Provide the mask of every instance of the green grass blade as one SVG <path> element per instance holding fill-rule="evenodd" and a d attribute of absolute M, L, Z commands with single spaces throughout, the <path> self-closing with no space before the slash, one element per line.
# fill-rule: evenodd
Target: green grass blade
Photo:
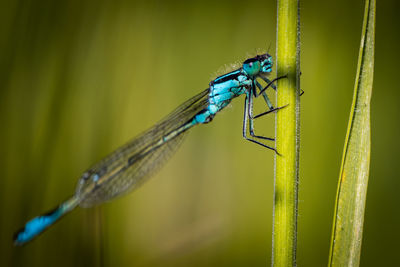
<path fill-rule="evenodd" d="M 297 205 L 298 201 L 297 194 L 298 183 L 299 151 L 299 78 L 300 74 L 299 63 L 299 4 L 297 0 L 278 0 L 278 6 L 277 39 L 277 73 L 278 77 L 287 75 L 287 78 L 278 80 L 277 85 L 277 107 L 288 105 L 277 112 L 276 119 L 276 149 L 282 156 L 276 155 L 275 160 L 274 214 L 273 231 L 273 253 L 272 266 L 296 266 L 297 220 Z"/>
<path fill-rule="evenodd" d="M 345 143 L 342 161 L 335 207 L 335 210 L 329 260 L 329 266 L 359 266 L 365 205 L 369 172 L 370 154 L 370 102 L 373 82 L 374 60 L 375 20 L 375 0 L 366 0 L 363 27 L 354 92 L 353 100 Z"/>

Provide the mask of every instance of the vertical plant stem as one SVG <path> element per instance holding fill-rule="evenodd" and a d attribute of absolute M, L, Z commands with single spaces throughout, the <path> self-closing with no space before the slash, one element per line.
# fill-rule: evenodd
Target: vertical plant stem
<path fill-rule="evenodd" d="M 375 25 L 375 0 L 366 0 L 364 18 L 358 62 L 354 93 L 345 143 L 339 179 L 336 201 L 331 243 L 329 258 L 329 266 L 359 266 L 363 228 L 363 223 L 367 189 L 369 172 L 370 154 L 370 103 L 373 83 L 374 61 Z"/>
<path fill-rule="evenodd" d="M 300 74 L 299 65 L 299 5 L 298 0 L 278 0 L 277 43 L 277 77 L 284 76 L 288 77 L 277 81 L 277 107 L 288 105 L 276 114 L 276 149 L 281 155 L 275 155 L 275 177 L 274 200 L 273 243 L 273 253 L 272 266 L 296 266 L 297 221 L 299 152 L 299 102 L 300 98 L 299 79 Z"/>

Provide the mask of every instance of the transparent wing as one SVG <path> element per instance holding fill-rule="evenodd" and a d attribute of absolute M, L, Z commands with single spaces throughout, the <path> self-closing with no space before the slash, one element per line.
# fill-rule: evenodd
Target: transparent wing
<path fill-rule="evenodd" d="M 76 195 L 80 200 L 80 206 L 85 207 L 89 207 L 112 199 L 136 188 L 140 185 L 166 162 L 177 149 L 183 138 L 186 133 L 179 131 L 189 120 L 208 105 L 208 89 L 202 92 L 185 102 L 177 108 L 170 114 L 154 126 L 129 142 L 96 164 L 90 169 L 84 173 L 77 186 Z M 164 142 L 162 138 L 172 133 L 172 138 Z"/>

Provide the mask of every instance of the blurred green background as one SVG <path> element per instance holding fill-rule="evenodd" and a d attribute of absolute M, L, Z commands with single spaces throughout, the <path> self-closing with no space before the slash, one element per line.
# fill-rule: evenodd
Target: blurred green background
<path fill-rule="evenodd" d="M 28 219 L 55 206 L 74 192 L 76 181 L 86 168 L 163 117 L 182 102 L 206 88 L 210 80 L 224 72 L 231 63 L 236 63 L 260 51 L 275 52 L 276 1 L 150 1 L 0 0 L 0 266 L 267 266 L 271 260 L 273 180 L 273 153 L 243 140 L 241 136 L 243 98 L 236 100 L 209 125 L 195 127 L 173 159 L 144 186 L 132 194 L 93 209 L 78 209 L 63 219 L 35 241 L 23 247 L 12 247 L 12 234 Z M 299 197 L 298 266 L 323 266 L 327 265 L 334 202 L 342 152 L 352 96 L 361 31 L 364 1 L 312 1 L 301 2 L 301 86 L 305 93 L 301 99 L 301 153 Z M 361 262 L 361 266 L 397 266 L 400 247 L 399 180 L 400 92 L 396 83 L 398 68 L 398 19 L 399 1 L 378 1 L 375 77 L 372 104 L 372 153 Z M 274 132 L 274 117 L 259 119 L 256 125 L 259 134 L 272 136 Z M 261 102 L 255 111 L 265 110 Z"/>

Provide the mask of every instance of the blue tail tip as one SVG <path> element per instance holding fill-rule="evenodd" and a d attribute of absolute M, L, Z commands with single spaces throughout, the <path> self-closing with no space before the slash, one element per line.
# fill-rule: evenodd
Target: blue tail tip
<path fill-rule="evenodd" d="M 15 246 L 19 246 L 23 245 L 26 241 L 25 242 L 23 236 L 25 232 L 25 227 L 24 227 L 20 229 L 14 233 L 13 238 L 13 243 Z"/>

